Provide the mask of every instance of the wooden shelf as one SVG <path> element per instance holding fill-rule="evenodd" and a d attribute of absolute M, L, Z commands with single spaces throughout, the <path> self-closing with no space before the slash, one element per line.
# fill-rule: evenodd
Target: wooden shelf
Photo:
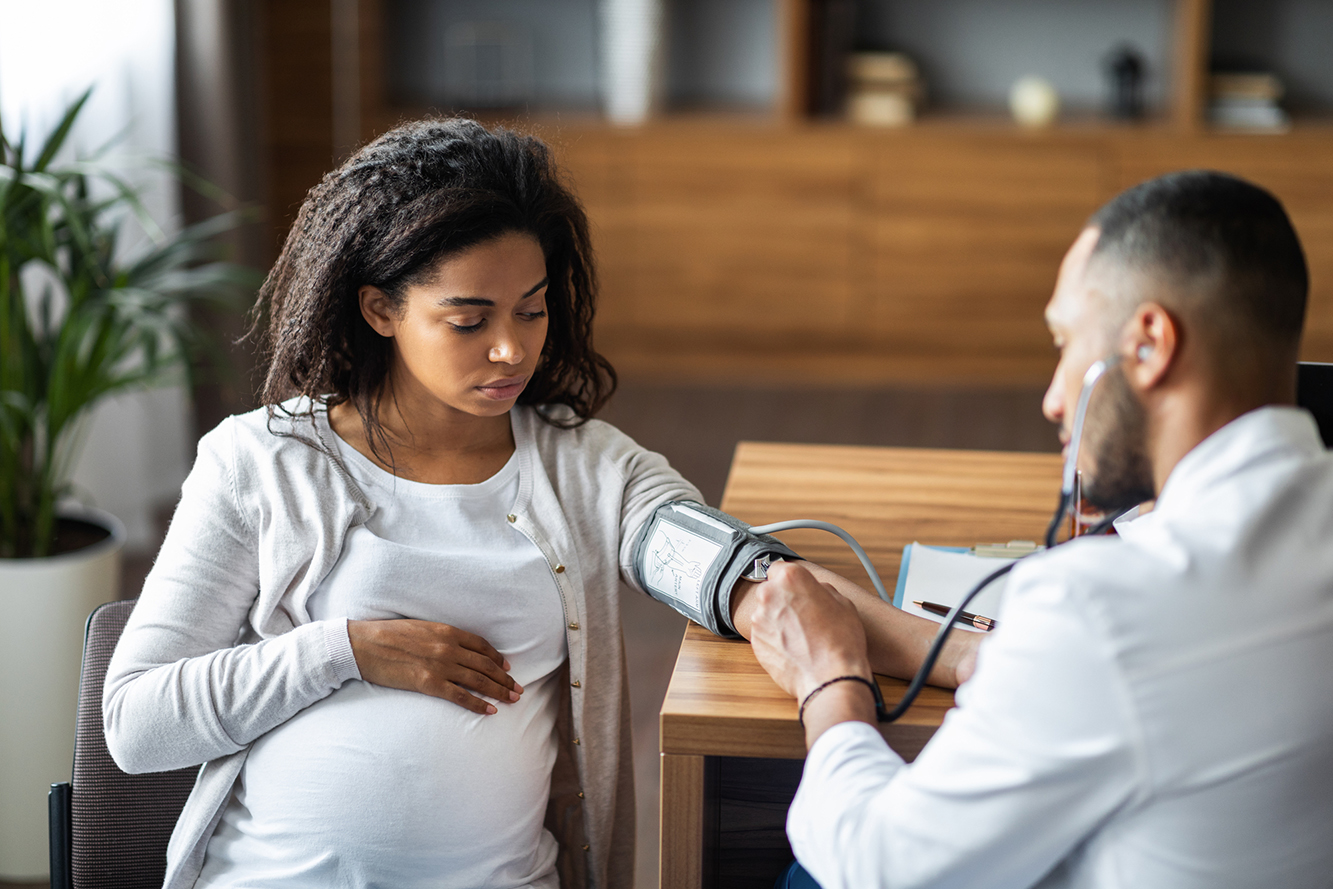
<path fill-rule="evenodd" d="M 1212 0 L 1176 0 L 1174 47 L 1174 79 L 1173 114 L 1175 126 L 1184 132 L 1196 132 L 1204 126 L 1204 115 L 1207 96 L 1208 61 L 1210 56 L 1210 37 Z"/>
<path fill-rule="evenodd" d="M 486 121 L 532 132 L 551 143 L 591 216 L 603 285 L 598 344 L 629 376 L 886 385 L 898 382 L 1009 386 L 1043 384 L 1054 360 L 1042 315 L 1062 254 L 1092 211 L 1122 189 L 1172 169 L 1209 168 L 1233 172 L 1271 189 L 1286 205 L 1309 253 L 1312 289 L 1303 358 L 1333 359 L 1333 117 L 1298 118 L 1284 135 L 1213 129 L 1203 123 L 1202 87 L 1210 0 L 1178 0 L 1177 66 L 1200 77 L 1179 80 L 1176 104 L 1156 119 L 1133 124 L 1073 114 L 1044 131 L 1018 128 L 998 109 L 942 109 L 905 128 L 875 129 L 793 113 L 801 105 L 802 57 L 797 31 L 813 0 L 777 0 L 785 84 L 775 112 L 693 111 L 665 115 L 638 127 L 615 127 L 588 111 L 487 116 Z M 384 100 L 379 43 L 380 0 L 359 0 L 358 55 L 330 59 L 332 29 L 324 0 L 293 0 L 264 7 L 269 84 L 266 91 L 269 209 L 277 244 L 306 192 L 339 159 L 334 140 L 354 117 L 363 140 L 430 109 L 389 107 Z M 338 66 L 352 65 L 355 76 L 332 76 Z"/>
<path fill-rule="evenodd" d="M 489 126 L 501 126 L 545 132 L 554 129 L 632 133 L 643 131 L 706 129 L 798 130 L 852 133 L 871 139 L 910 138 L 918 134 L 1012 135 L 1036 140 L 1071 136 L 1146 138 L 1215 136 L 1232 137 L 1285 137 L 1290 136 L 1322 138 L 1333 136 L 1333 115 L 1295 116 L 1288 130 L 1270 131 L 1204 125 L 1182 133 L 1174 116 L 1156 116 L 1137 121 L 1118 120 L 1093 112 L 1069 112 L 1047 128 L 1024 128 L 1001 109 L 936 109 L 928 111 L 911 124 L 898 127 L 863 126 L 839 119 L 799 117 L 785 118 L 756 110 L 712 109 L 677 110 L 657 115 L 642 124 L 628 127 L 611 124 L 600 113 L 588 110 L 546 110 L 523 113 L 486 111 L 462 112 Z M 368 109 L 366 139 L 402 121 L 446 113 L 430 106 L 402 106 Z"/>

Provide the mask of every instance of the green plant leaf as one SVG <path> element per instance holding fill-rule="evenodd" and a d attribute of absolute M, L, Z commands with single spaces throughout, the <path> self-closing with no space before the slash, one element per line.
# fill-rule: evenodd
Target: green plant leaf
<path fill-rule="evenodd" d="M 89 86 L 68 108 L 59 123 L 50 135 L 41 150 L 38 157 L 33 166 L 33 170 L 41 172 L 46 169 L 63 145 L 79 114 L 91 95 L 93 87 Z"/>
<path fill-rule="evenodd" d="M 83 439 L 87 419 L 100 401 L 120 393 L 190 378 L 197 355 L 215 357 L 220 351 L 211 336 L 192 322 L 188 307 L 201 303 L 236 310 L 261 282 L 257 273 L 225 261 L 217 238 L 249 217 L 241 212 L 226 213 L 175 233 L 162 233 L 146 210 L 139 189 L 107 165 L 105 147 L 86 160 L 55 161 L 90 93 L 85 92 L 68 110 L 46 140 L 31 168 L 24 165 L 25 135 L 14 145 L 0 134 L 0 350 L 0 557 L 41 555 L 49 550 L 54 529 L 55 504 L 69 489 L 69 475 Z M 133 221 L 147 233 L 152 243 L 135 257 L 121 257 L 118 245 L 123 227 Z M 41 284 L 30 292 L 32 274 L 40 271 Z"/>

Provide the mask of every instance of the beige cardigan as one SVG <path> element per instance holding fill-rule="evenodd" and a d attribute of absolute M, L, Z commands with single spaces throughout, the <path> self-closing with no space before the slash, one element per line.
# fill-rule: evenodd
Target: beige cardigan
<path fill-rule="evenodd" d="M 103 704 L 107 743 L 116 762 L 129 773 L 203 765 L 169 845 L 165 889 L 194 886 L 213 832 L 253 740 L 358 675 L 344 621 L 311 621 L 305 603 L 338 559 L 346 532 L 377 509 L 336 459 L 325 414 L 293 419 L 260 410 L 226 420 L 202 440 L 167 537 L 109 666 Z M 564 602 L 569 657 L 559 725 L 560 741 L 546 823 L 562 846 L 558 866 L 562 886 L 616 889 L 632 885 L 635 812 L 627 683 L 618 605 L 622 589 L 635 586 L 629 563 L 636 534 L 660 503 L 701 497 L 666 461 L 599 420 L 566 430 L 544 423 L 534 409 L 520 406 L 510 413 L 520 460 L 520 489 L 512 521 L 545 555 Z"/>

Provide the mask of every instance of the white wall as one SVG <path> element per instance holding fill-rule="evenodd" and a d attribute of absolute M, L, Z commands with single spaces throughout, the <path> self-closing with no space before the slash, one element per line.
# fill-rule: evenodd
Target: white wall
<path fill-rule="evenodd" d="M 668 100 L 682 107 L 709 106 L 737 109 L 749 107 L 764 110 L 772 107 L 776 97 L 778 74 L 776 5 L 770 0 L 669 0 L 668 38 L 670 59 L 667 78 Z"/>
<path fill-rule="evenodd" d="M 90 84 L 97 86 L 72 140 L 75 151 L 86 154 L 119 135 L 115 156 L 174 156 L 177 147 L 174 102 L 174 21 L 172 0 L 0 0 L 0 118 L 12 139 L 23 126 L 34 136 L 49 131 L 68 103 Z M 155 504 L 175 499 L 187 469 L 188 397 L 180 386 L 120 397 L 102 406 L 90 420 L 84 451 L 73 478 L 81 498 L 116 514 L 128 527 L 130 548 L 142 548 L 153 543 L 151 513 Z M 128 171 L 130 178 L 147 186 L 146 204 L 159 225 L 170 231 L 177 223 L 179 196 L 170 176 L 139 170 Z M 136 238 L 126 238 L 125 247 L 132 252 Z"/>

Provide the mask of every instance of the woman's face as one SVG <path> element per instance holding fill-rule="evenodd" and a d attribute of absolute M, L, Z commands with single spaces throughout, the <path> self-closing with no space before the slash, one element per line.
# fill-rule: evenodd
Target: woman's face
<path fill-rule="evenodd" d="M 395 309 L 382 291 L 369 285 L 360 289 L 361 313 L 377 332 L 394 340 L 392 379 L 395 398 L 422 406 L 483 417 L 500 416 L 512 407 L 535 371 L 545 340 L 548 324 L 546 305 L 547 279 L 544 252 L 535 238 L 525 233 L 508 233 L 442 260 L 429 281 L 405 288 L 403 304 Z"/>

